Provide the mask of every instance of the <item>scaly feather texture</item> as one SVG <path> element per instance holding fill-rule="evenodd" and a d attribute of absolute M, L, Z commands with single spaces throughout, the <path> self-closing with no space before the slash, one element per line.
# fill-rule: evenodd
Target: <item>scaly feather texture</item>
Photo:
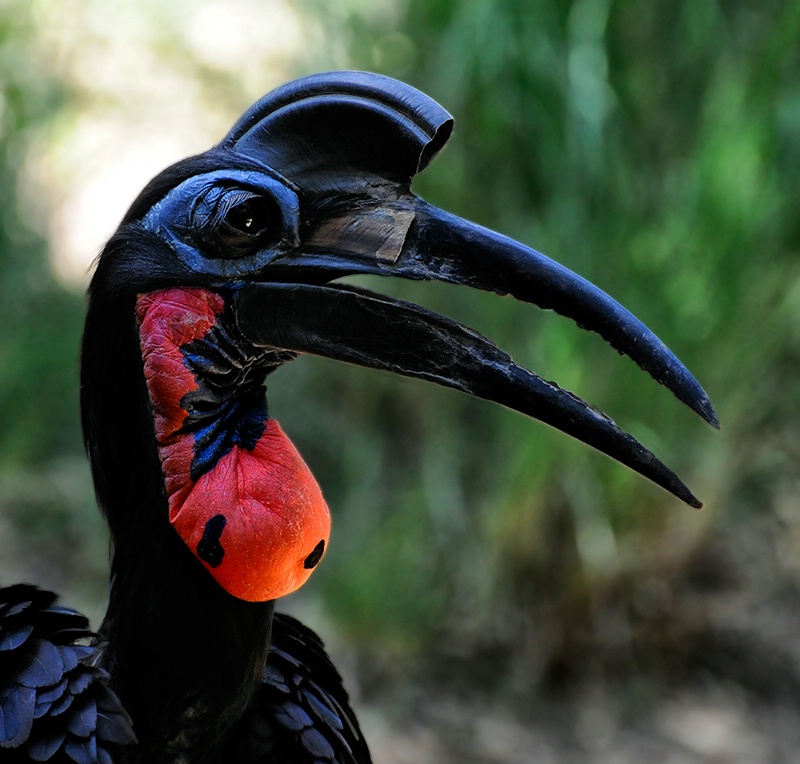
<path fill-rule="evenodd" d="M 50 762 L 54 764 L 116 764 L 140 760 L 130 719 L 116 694 L 108 686 L 108 673 L 94 664 L 105 659 L 105 647 L 89 629 L 86 617 L 56 604 L 56 595 L 22 583 L 0 590 L 0 759 L 7 763 Z M 251 703 L 215 760 L 261 764 L 370 764 L 371 757 L 341 679 L 318 636 L 297 620 L 284 614 L 274 615 L 269 654 Z M 190 760 L 176 748 L 174 761 Z"/>
<path fill-rule="evenodd" d="M 340 677 L 325 651 L 323 643 L 316 634 L 294 618 L 283 614 L 276 614 L 273 623 L 272 642 L 261 685 L 242 723 L 245 734 L 231 736 L 243 756 L 230 759 L 268 764 L 274 762 L 291 762 L 295 764 L 370 764 L 370 754 Z"/>
<path fill-rule="evenodd" d="M 0 590 L 0 743 L 2 762 L 72 762 L 76 764 L 112 764 L 120 747 L 136 742 L 129 719 L 118 698 L 108 685 L 108 673 L 93 664 L 98 649 L 92 644 L 95 636 L 88 628 L 88 622 L 80 613 L 56 605 L 56 595 L 29 585 L 14 585 Z"/>

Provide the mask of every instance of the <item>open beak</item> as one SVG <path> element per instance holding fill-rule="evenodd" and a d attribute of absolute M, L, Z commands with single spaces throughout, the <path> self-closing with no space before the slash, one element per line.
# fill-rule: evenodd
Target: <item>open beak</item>
<path fill-rule="evenodd" d="M 487 339 L 456 322 L 403 301 L 330 282 L 345 275 L 372 274 L 449 282 L 509 295 L 555 311 L 600 334 L 618 351 L 627 355 L 715 427 L 717 417 L 705 391 L 667 347 L 635 317 L 591 283 L 530 248 L 429 205 L 411 192 L 411 183 L 448 141 L 454 120 L 436 101 L 402 82 L 367 72 L 328 72 L 296 80 L 269 93 L 245 113 L 217 148 L 269 168 L 298 191 L 298 236 L 286 238 L 287 246 L 266 254 L 247 282 L 239 282 L 234 308 L 241 331 L 253 344 L 315 354 L 436 382 L 499 403 L 550 424 L 632 468 L 695 507 L 701 503 L 676 476 L 636 440 L 576 396 L 522 368 Z"/>
<path fill-rule="evenodd" d="M 617 350 L 631 358 L 714 427 L 719 423 L 707 394 L 680 361 L 642 322 L 594 285 L 533 249 L 441 210 L 407 192 L 384 199 L 360 200 L 348 209 L 342 206 L 310 227 L 299 248 L 276 257 L 260 275 L 270 282 L 249 282 L 237 291 L 234 308 L 240 330 L 252 344 L 313 354 L 435 382 L 498 403 L 549 424 L 635 470 L 696 508 L 702 505 L 682 481 L 639 442 L 578 397 L 516 364 L 510 356 L 478 333 L 454 321 L 407 302 L 346 285 L 326 283 L 343 275 L 372 274 L 449 282 L 509 295 L 568 316 L 583 328 L 597 332 Z"/>

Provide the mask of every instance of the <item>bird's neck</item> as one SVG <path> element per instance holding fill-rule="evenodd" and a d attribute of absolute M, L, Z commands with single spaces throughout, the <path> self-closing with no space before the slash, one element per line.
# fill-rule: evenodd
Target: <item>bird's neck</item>
<path fill-rule="evenodd" d="M 259 683 L 269 645 L 273 603 L 246 603 L 226 593 L 190 552 L 169 523 L 164 482 L 156 446 L 136 333 L 132 300 L 96 298 L 90 302 L 82 355 L 82 416 L 98 500 L 111 528 L 113 555 L 109 610 L 100 630 L 106 643 L 104 662 L 111 674 L 112 684 L 132 718 L 140 744 L 135 762 L 203 764 L 214 761 L 214 754 L 241 715 Z"/>
<path fill-rule="evenodd" d="M 211 762 L 241 717 L 259 685 L 269 646 L 273 603 L 248 603 L 231 597 L 203 569 L 170 527 L 163 537 L 153 539 L 148 548 L 132 555 L 130 548 L 115 552 L 109 610 L 100 632 L 107 643 L 105 660 L 115 688 L 133 719 L 134 729 L 140 741 L 139 762 Z"/>

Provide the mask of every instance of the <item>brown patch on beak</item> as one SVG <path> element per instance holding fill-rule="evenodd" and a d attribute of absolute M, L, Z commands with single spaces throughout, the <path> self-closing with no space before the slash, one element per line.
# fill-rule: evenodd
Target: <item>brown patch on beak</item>
<path fill-rule="evenodd" d="M 403 249 L 408 231 L 415 217 L 415 212 L 407 209 L 394 209 L 389 206 L 356 211 L 340 217 L 333 217 L 326 220 L 313 232 L 305 244 L 324 250 L 343 251 L 353 255 L 373 257 L 384 262 L 393 263 L 397 260 Z"/>

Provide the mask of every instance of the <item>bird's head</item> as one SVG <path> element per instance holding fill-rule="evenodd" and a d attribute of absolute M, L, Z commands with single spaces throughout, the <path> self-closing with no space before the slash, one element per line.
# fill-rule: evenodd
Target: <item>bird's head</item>
<path fill-rule="evenodd" d="M 427 96 L 395 80 L 368 73 L 338 72 L 304 78 L 277 89 L 252 106 L 217 147 L 166 169 L 143 190 L 101 255 L 93 281 L 83 351 L 83 419 L 99 497 L 116 538 L 147 522 L 170 523 L 189 549 L 228 592 L 244 600 L 263 601 L 288 593 L 304 582 L 326 549 L 330 523 L 328 510 L 312 474 L 267 411 L 264 381 L 270 370 L 304 352 L 432 381 L 502 404 L 558 428 L 646 476 L 692 505 L 700 504 L 681 481 L 638 442 L 577 397 L 521 367 L 488 340 L 456 322 L 412 304 L 335 282 L 341 276 L 365 274 L 444 281 L 504 294 L 554 310 L 603 336 L 712 424 L 717 422 L 707 395 L 680 362 L 642 323 L 596 287 L 538 252 L 427 204 L 410 190 L 411 181 L 446 143 L 452 128 L 451 116 Z M 158 517 L 140 504 L 156 504 Z"/>

